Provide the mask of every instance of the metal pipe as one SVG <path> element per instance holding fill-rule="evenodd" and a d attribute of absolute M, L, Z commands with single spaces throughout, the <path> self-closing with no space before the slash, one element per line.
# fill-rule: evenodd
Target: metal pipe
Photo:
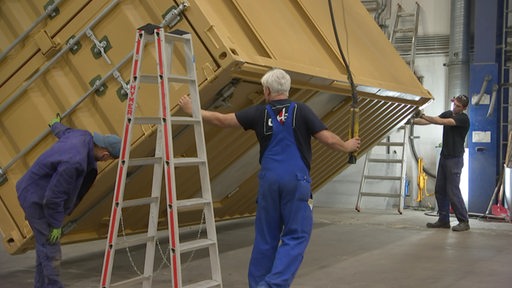
<path fill-rule="evenodd" d="M 493 115 L 496 99 L 497 95 L 498 85 L 496 84 L 493 85 L 491 100 L 490 103 L 488 110 L 487 116 L 485 117 L 489 118 Z"/>
<path fill-rule="evenodd" d="M 492 78 L 492 76 L 490 75 L 486 75 L 482 84 L 481 90 L 480 90 L 479 94 L 471 98 L 473 106 L 474 105 L 479 105 L 482 98 L 485 93 L 488 83 Z"/>
<path fill-rule="evenodd" d="M 9 52 L 28 36 L 28 34 L 32 32 L 32 30 L 44 20 L 49 14 L 53 13 L 53 11 L 63 0 L 56 0 L 52 5 L 48 6 L 44 13 L 37 18 L 27 30 L 26 30 L 10 45 L 0 54 L 0 62 L 7 56 Z"/>
<path fill-rule="evenodd" d="M 445 106 L 447 110 L 451 105 L 451 96 L 455 96 L 461 94 L 468 95 L 469 83 L 469 4 L 469 0 L 451 0 L 450 33 L 450 38 L 449 59 L 447 64 L 448 70 L 448 97 L 446 97 Z"/>
<path fill-rule="evenodd" d="M 68 51 L 86 32 L 86 31 L 94 26 L 112 9 L 117 5 L 120 0 L 113 0 L 97 17 L 74 38 L 68 42 L 66 46 L 60 51 L 49 61 L 44 65 L 27 81 L 8 99 L 0 106 L 0 114 L 1 114 L 25 92 L 31 84 L 45 72 L 51 66 L 64 55 L 64 53 Z"/>
<path fill-rule="evenodd" d="M 76 102 L 67 110 L 61 114 L 63 118 L 69 114 L 75 109 L 93 93 L 100 86 L 110 77 L 118 70 L 118 68 L 125 64 L 129 59 L 133 57 L 133 51 L 129 52 L 123 60 L 116 65 L 111 71 L 106 74 L 103 78 L 96 82 L 94 86 L 90 89 Z M 4 174 L 11 166 L 32 149 L 50 133 L 51 129 L 47 128 L 46 130 L 37 137 L 26 147 L 21 151 L 2 169 Z"/>
<path fill-rule="evenodd" d="M 120 76 L 118 70 L 121 66 L 125 64 L 129 59 L 133 57 L 133 49 L 109 72 L 101 79 L 95 83 L 93 87 L 89 90 L 76 102 L 66 111 L 62 115 L 63 118 L 69 114 L 75 109 L 89 96 L 110 77 L 112 76 L 119 80 Z M 7 182 L 7 177 L 6 173 L 9 168 L 22 157 L 31 150 L 50 133 L 51 129 L 48 128 L 18 154 L 3 168 L 0 167 L 0 186 Z M 69 42 L 66 48 L 61 51 L 52 59 L 52 63 L 56 61 L 54 59 L 66 51 L 82 36 L 104 16 L 108 12 L 113 8 L 113 6 L 119 2 L 119 0 L 114 0 L 98 17 L 93 20 L 90 25 L 85 28 L 73 41 Z M 169 14 L 162 23 L 162 25 L 171 25 L 171 29 L 177 22 L 175 21 L 183 11 L 190 5 L 185 1 L 176 9 L 172 11 Z M 10 103 L 0 110 L 0 114 Z M 44 70 L 50 66 L 45 64 Z M 30 80 L 35 80 L 35 75 Z M 22 93 L 20 93 L 15 96 L 16 98 Z M 16 101 L 15 99 L 10 102 Z M 39 73 L 37 77 L 41 74 Z"/>

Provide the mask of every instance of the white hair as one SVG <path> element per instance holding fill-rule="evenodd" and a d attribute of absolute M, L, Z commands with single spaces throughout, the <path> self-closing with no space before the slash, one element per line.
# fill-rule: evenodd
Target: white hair
<path fill-rule="evenodd" d="M 290 89 L 291 83 L 291 79 L 289 75 L 284 71 L 280 69 L 272 69 L 265 74 L 261 79 L 261 84 L 269 89 L 271 95 L 282 94 L 288 95 Z"/>

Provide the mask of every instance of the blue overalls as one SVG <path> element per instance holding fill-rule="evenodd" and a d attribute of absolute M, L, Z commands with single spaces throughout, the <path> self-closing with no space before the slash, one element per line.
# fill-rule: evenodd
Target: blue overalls
<path fill-rule="evenodd" d="M 302 159 L 294 138 L 292 113 L 290 112 L 284 123 L 280 124 L 270 106 L 266 105 L 267 110 L 272 120 L 272 137 L 270 143 L 261 160 L 261 170 L 259 174 L 259 186 L 255 224 L 255 239 L 249 267 L 249 288 L 272 287 L 289 287 L 302 262 L 304 253 L 309 241 L 312 229 L 312 208 L 309 204 L 311 195 L 309 171 Z M 288 111 L 293 111 L 296 103 L 291 103 Z"/>

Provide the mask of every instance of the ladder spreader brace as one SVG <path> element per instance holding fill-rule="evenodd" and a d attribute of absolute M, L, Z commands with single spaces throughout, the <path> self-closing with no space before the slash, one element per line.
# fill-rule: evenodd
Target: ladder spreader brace
<path fill-rule="evenodd" d="M 165 191 L 167 203 L 167 217 L 169 228 L 170 262 L 173 288 L 188 287 L 222 287 L 219 256 L 206 153 L 206 146 L 203 127 L 191 36 L 188 32 L 177 30 L 166 34 L 163 28 L 152 24 L 147 24 L 137 30 L 136 35 L 125 121 L 108 233 L 100 287 L 120 286 L 131 283 L 141 283 L 144 288 L 152 287 L 154 259 L 157 237 L 160 198 L 162 186 L 162 176 L 165 181 Z M 146 243 L 144 273 L 138 277 L 111 284 L 111 279 L 115 252 L 117 245 L 125 247 Z M 123 208 L 139 206 L 149 205 L 149 214 L 147 235 L 137 243 L 118 243 L 119 224 L 122 219 Z M 181 254 L 199 249 L 209 249 L 211 278 L 183 286 L 182 279 Z M 206 225 L 206 238 L 180 243 L 178 217 L 178 208 L 192 206 L 202 208 Z M 153 179 L 150 197 L 126 200 L 124 198 L 128 166 L 142 166 L 153 165 Z M 132 129 L 134 125 L 151 124 L 157 126 L 156 144 L 154 157 L 130 159 Z M 177 200 L 175 176 L 175 166 L 198 166 L 201 185 L 201 196 L 197 198 L 183 199 Z M 140 83 L 158 84 L 159 93 L 160 115 L 153 117 L 135 117 L 136 103 Z M 188 125 L 194 129 L 197 157 L 174 157 L 172 124 L 179 125 Z M 170 115 L 170 100 L 169 89 L 170 83 L 187 84 L 193 107 L 193 117 L 176 117 Z M 157 74 L 151 75 L 140 75 L 145 43 L 155 41 Z M 174 47 L 180 43 L 183 47 L 186 63 L 186 75 L 171 74 Z"/>

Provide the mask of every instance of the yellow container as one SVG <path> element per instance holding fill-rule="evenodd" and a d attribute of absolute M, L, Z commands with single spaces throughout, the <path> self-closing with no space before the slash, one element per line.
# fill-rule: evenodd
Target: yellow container
<path fill-rule="evenodd" d="M 44 17 L 46 1 L 7 1 L 0 9 L 5 18 L 0 19 L 0 66 L 0 158 L 1 176 L 6 181 L 0 188 L 0 228 L 5 249 L 11 254 L 22 253 L 33 247 L 32 233 L 17 202 L 15 183 L 42 152 L 56 141 L 49 133 L 47 123 L 59 111 L 64 117 L 63 122 L 69 126 L 104 133 L 115 133 L 121 136 L 126 106 L 121 88 L 129 79 L 136 28 L 148 23 L 163 25 L 165 16 L 182 2 L 125 0 L 61 1 L 56 12 Z M 351 125 L 350 110 L 354 93 L 347 78 L 347 70 L 337 47 L 327 1 L 303 0 L 189 0 L 189 6 L 176 22 L 165 22 L 168 31 L 178 29 L 190 32 L 193 36 L 197 75 L 203 108 L 223 112 L 233 112 L 263 101 L 259 79 L 269 68 L 278 67 L 289 72 L 292 77 L 291 99 L 308 103 L 332 131 L 346 139 Z M 433 98 L 422 86 L 373 20 L 359 0 L 334 0 L 333 5 L 339 40 L 357 88 L 359 116 L 359 135 L 363 141 L 359 155 L 363 154 L 393 128 L 405 121 L 416 107 L 424 105 Z M 235 130 L 223 130 L 206 124 L 205 133 L 216 218 L 220 220 L 253 215 L 257 190 L 258 146 L 253 133 Z M 108 228 L 117 161 L 100 165 L 97 181 L 73 214 L 66 218 L 68 233 L 62 238 L 63 244 L 105 238 Z M 313 189 L 318 189 L 348 166 L 347 155 L 333 152 L 314 142 L 312 167 Z M 153 126 L 138 127 L 133 136 L 132 156 L 152 155 L 156 133 Z M 151 169 L 141 169 L 129 174 L 126 195 L 134 196 L 150 189 L 152 174 Z M 126 210 L 123 217 L 126 233 L 138 233 L 147 227 L 146 209 Z M 178 198 L 197 192 L 199 185 L 190 170 L 183 169 L 176 172 Z M 137 110 L 143 115 L 154 115 L 157 90 L 148 89 L 146 95 L 139 96 Z M 192 134 L 175 132 L 175 150 L 178 155 L 187 155 Z M 201 211 L 187 211 L 180 214 L 180 225 L 192 225 L 201 221 Z M 143 61 L 143 70 L 155 69 L 156 61 L 151 53 Z M 183 90 L 176 86 L 170 100 L 173 111 Z M 166 228 L 165 205 L 162 205 L 160 228 Z M 101 53 L 96 44 L 100 44 L 106 53 Z"/>

